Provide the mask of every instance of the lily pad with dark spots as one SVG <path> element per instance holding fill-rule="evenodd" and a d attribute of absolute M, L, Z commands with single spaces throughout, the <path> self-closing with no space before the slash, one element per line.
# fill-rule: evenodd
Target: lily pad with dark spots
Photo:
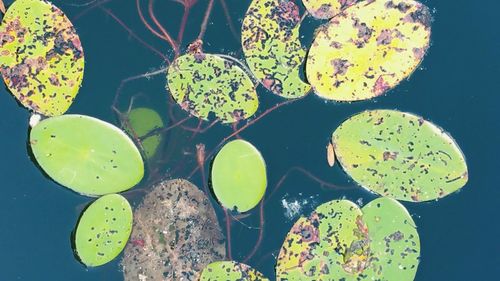
<path fill-rule="evenodd" d="M 76 252 L 81 261 L 87 266 L 92 267 L 99 266 L 109 262 L 118 256 L 125 246 L 130 235 L 132 227 L 132 211 L 129 203 L 123 196 L 116 194 L 110 194 L 102 197 L 93 202 L 83 213 L 76 229 L 75 238 L 75 242 Z"/>
<path fill-rule="evenodd" d="M 300 70 L 304 61 L 306 53 L 299 39 L 300 18 L 299 9 L 297 5 L 291 1 L 285 0 L 253 0 L 248 9 L 243 20 L 242 33 L 242 44 L 247 63 L 254 74 L 260 81 L 264 87 L 276 94 L 286 98 L 298 98 L 307 94 L 310 90 L 310 86 L 301 79 L 300 74 Z"/>
<path fill-rule="evenodd" d="M 306 74 L 309 82 L 318 96 L 326 99 L 340 101 L 352 101 L 369 99 L 381 95 L 409 76 L 415 70 L 422 60 L 429 46 L 431 29 L 431 15 L 429 9 L 421 3 L 411 0 L 378 0 L 374 1 L 361 1 L 331 19 L 329 23 L 323 26 L 319 27 L 307 57 Z"/>
<path fill-rule="evenodd" d="M 441 198 L 462 188 L 468 180 L 468 171 L 464 156 L 453 138 L 441 128 L 419 116 L 403 112 L 391 110 L 373 110 L 363 112 L 353 116 L 341 124 L 332 135 L 332 141 L 337 158 L 344 170 L 357 182 L 364 187 L 379 194 L 401 200 L 419 202 Z"/>
<path fill-rule="evenodd" d="M 122 192 L 131 188 L 141 181 L 144 174 L 144 164 L 140 153 L 134 143 L 123 131 L 111 124 L 92 117 L 81 115 L 62 115 L 43 120 L 32 128 L 30 135 L 30 146 L 39 165 L 53 180 L 81 194 L 93 196 Z"/>
<path fill-rule="evenodd" d="M 329 19 L 338 14 L 342 12 L 342 11 L 356 3 L 356 2 L 360 0 L 301 0 L 309 13 L 314 17 L 320 19 Z"/>
<path fill-rule="evenodd" d="M 230 123 L 249 118 L 256 112 L 259 104 L 258 97 L 253 83 L 248 74 L 233 61 L 216 55 L 200 53 L 188 53 L 177 58 L 168 69 L 167 85 L 173 97 L 182 108 L 194 116 L 206 120 L 211 113 L 224 123 Z"/>
<path fill-rule="evenodd" d="M 131 238 L 126 248 L 122 264 L 125 281 L 148 280 L 175 280 L 198 281 L 198 277 L 205 266 L 212 262 L 225 259 L 225 244 L 215 212 L 209 200 L 204 193 L 191 183 L 182 179 L 177 179 L 160 182 L 148 193 L 134 213 L 134 223 Z"/>
<path fill-rule="evenodd" d="M 269 281 L 269 279 L 265 278 L 264 275 L 249 266 L 248 265 L 232 261 L 218 261 L 210 264 L 204 269 L 199 280 L 202 281 L 262 281 Z"/>
<path fill-rule="evenodd" d="M 49 116 L 61 115 L 69 108 L 78 92 L 82 81 L 84 68 L 84 56 L 80 40 L 72 24 L 62 11 L 50 3 L 42 0 L 16 0 L 7 10 L 0 27 L 0 71 L 7 86 L 14 96 L 26 107 L 36 112 Z"/>

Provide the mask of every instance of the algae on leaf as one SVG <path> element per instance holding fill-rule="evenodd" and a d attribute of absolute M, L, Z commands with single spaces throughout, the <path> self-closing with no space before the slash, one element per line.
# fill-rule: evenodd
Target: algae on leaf
<path fill-rule="evenodd" d="M 269 279 L 265 278 L 263 274 L 245 264 L 232 261 L 218 261 L 210 264 L 204 269 L 199 280 L 200 281 L 212 281 L 221 280 L 228 281 L 269 281 Z"/>
<path fill-rule="evenodd" d="M 198 53 L 188 53 L 177 58 L 169 67 L 167 77 L 167 85 L 172 95 L 181 108 L 187 111 L 192 115 L 202 119 L 207 120 L 211 112 L 224 123 L 231 123 L 251 117 L 257 110 L 259 103 L 257 94 L 255 90 L 255 86 L 246 72 L 237 65 L 234 61 L 217 55 Z"/>
<path fill-rule="evenodd" d="M 215 212 L 209 200 L 204 193 L 191 183 L 182 179 L 177 179 L 162 182 L 154 186 L 134 213 L 134 223 L 131 238 L 126 248 L 122 264 L 125 281 L 133 281 L 140 280 L 141 276 L 147 280 L 185 280 L 198 281 L 198 277 L 205 266 L 212 262 L 225 259 L 225 244 Z"/>
<path fill-rule="evenodd" d="M 14 96 L 26 107 L 38 113 L 49 116 L 60 115 L 67 111 L 76 96 L 82 82 L 84 67 L 84 56 L 80 40 L 72 24 L 62 11 L 49 2 L 38 0 L 16 0 L 7 10 L 0 27 L 0 71 L 7 86 Z"/>
<path fill-rule="evenodd" d="M 110 194 L 102 197 L 93 202 L 83 213 L 76 229 L 75 238 L 75 249 L 80 259 L 86 266 L 93 267 L 102 265 L 109 262 L 119 255 L 125 246 L 130 235 L 132 227 L 132 211 L 129 203 L 123 196 L 116 194 Z"/>
<path fill-rule="evenodd" d="M 352 101 L 369 99 L 381 95 L 409 76 L 417 67 L 422 60 L 429 46 L 431 27 L 431 15 L 429 9 L 421 3 L 411 0 L 378 0 L 374 1 L 362 1 L 353 6 L 331 19 L 329 23 L 319 28 L 307 57 L 306 70 L 307 77 L 316 94 L 323 98 L 338 101 Z"/>
<path fill-rule="evenodd" d="M 320 19 L 328 19 L 340 13 L 347 8 L 354 4 L 360 0 L 301 0 L 309 13 L 314 17 Z"/>
<path fill-rule="evenodd" d="M 298 6 L 291 1 L 285 0 L 253 0 L 248 9 L 243 20 L 242 33 L 242 45 L 249 68 L 260 81 L 264 87 L 276 94 L 285 98 L 298 98 L 307 94 L 310 90 L 310 86 L 301 79 L 300 74 L 300 69 L 305 58 L 306 52 L 302 46 L 299 38 L 300 18 Z"/>
<path fill-rule="evenodd" d="M 451 136 L 442 129 L 421 117 L 408 113 L 392 110 L 369 110 L 353 116 L 341 124 L 332 135 L 332 142 L 339 162 L 345 171 L 357 182 L 364 187 L 379 194 L 401 200 L 418 202 L 438 199 L 456 191 L 465 185 L 468 179 L 467 165 L 464 157 L 460 149 Z"/>
<path fill-rule="evenodd" d="M 92 117 L 81 115 L 62 115 L 43 120 L 32 128 L 30 135 L 30 146 L 39 165 L 53 180 L 83 195 L 94 196 L 121 192 L 129 189 L 140 182 L 144 174 L 144 164 L 140 152 L 129 137 L 122 131 L 113 125 Z"/>

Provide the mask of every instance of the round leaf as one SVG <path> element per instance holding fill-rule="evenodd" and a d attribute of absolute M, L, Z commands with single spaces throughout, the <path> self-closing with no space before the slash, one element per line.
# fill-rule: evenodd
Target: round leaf
<path fill-rule="evenodd" d="M 225 248 L 224 239 L 214 210 L 207 196 L 188 180 L 179 179 L 161 182 L 154 186 L 144 198 L 141 204 L 134 212 L 134 225 L 130 240 L 125 249 L 124 257 L 122 262 L 125 281 L 135 281 L 143 279 L 150 280 L 180 280 L 182 276 L 189 280 L 198 280 L 193 277 L 198 276 L 208 263 L 225 259 Z"/>
<path fill-rule="evenodd" d="M 153 130 L 164 126 L 162 119 L 158 113 L 152 109 L 146 108 L 133 108 L 128 115 L 128 124 L 129 126 L 125 128 L 125 131 L 131 135 L 135 135 L 140 138 L 144 136 Z M 146 158 L 150 159 L 156 154 L 158 147 L 161 142 L 161 135 L 153 135 L 141 141 L 142 147 L 144 151 Z"/>
<path fill-rule="evenodd" d="M 311 87 L 300 78 L 300 69 L 305 57 L 306 53 L 301 44 L 299 38 L 300 20 L 299 9 L 292 1 L 276 0 L 253 0 L 244 17 L 242 29 L 242 44 L 247 63 L 254 74 L 261 82 L 264 87 L 276 94 L 286 98 L 297 98 L 306 95 Z"/>
<path fill-rule="evenodd" d="M 38 163 L 45 172 L 58 183 L 84 195 L 96 196 L 111 193 L 121 192 L 134 186 L 142 179 L 144 172 L 144 165 L 140 153 L 130 138 L 118 128 L 108 123 L 88 116 L 78 115 L 63 115 L 43 120 L 32 129 L 30 136 L 31 148 Z"/>
<path fill-rule="evenodd" d="M 85 265 L 93 267 L 102 265 L 112 260 L 119 255 L 125 246 L 131 232 L 132 226 L 132 210 L 127 200 L 119 194 L 109 194 L 98 199 L 94 202 L 86 209 L 81 217 L 76 230 L 75 239 L 75 245 L 77 253 L 80 259 Z"/>
<path fill-rule="evenodd" d="M 320 27 L 308 54 L 306 69 L 307 78 L 318 95 L 326 99 L 341 101 L 351 101 L 369 99 L 380 95 L 397 85 L 400 81 L 407 77 L 417 68 L 429 46 L 431 16 L 427 7 L 422 4 L 412 0 L 395 0 L 393 1 L 362 1 L 336 16 L 325 26 Z"/>
<path fill-rule="evenodd" d="M 265 278 L 264 275 L 249 266 L 248 265 L 232 261 L 221 261 L 217 262 L 214 262 L 208 265 L 203 271 L 200 278 L 200 281 L 213 281 L 217 280 L 232 281 L 269 281 L 269 279 Z"/>
<path fill-rule="evenodd" d="M 242 140 L 234 140 L 224 145 L 214 159 L 211 174 L 212 187 L 217 198 L 224 207 L 230 209 L 235 209 L 240 212 L 245 212 L 251 209 L 257 205 L 264 195 L 267 185 L 266 166 L 263 158 L 259 151 L 249 142 Z"/>
<path fill-rule="evenodd" d="M 359 0 L 301 0 L 309 13 L 314 17 L 320 19 L 328 19 L 338 14 L 345 9 L 356 3 Z"/>
<path fill-rule="evenodd" d="M 224 123 L 229 123 L 248 118 L 256 112 L 259 103 L 253 82 L 245 72 L 231 60 L 216 55 L 199 53 L 195 54 L 188 53 L 177 58 L 171 65 L 168 70 L 167 84 L 173 97 L 182 108 L 198 118 L 207 120 L 211 112 Z"/>
<path fill-rule="evenodd" d="M 72 24 L 62 11 L 49 2 L 38 0 L 15 0 L 4 15 L 0 31 L 1 39 L 0 46 L 0 71 L 7 86 L 14 96 L 26 107 L 36 112 L 49 116 L 60 115 L 67 111 L 78 91 L 82 81 L 84 66 L 84 59 L 83 50 L 78 36 Z"/>
<path fill-rule="evenodd" d="M 374 192 L 400 200 L 420 202 L 441 198 L 459 189 L 465 185 L 468 179 L 467 166 L 463 155 L 458 146 L 449 134 L 442 129 L 418 116 L 408 113 L 390 110 L 373 110 L 360 113 L 346 120 L 332 135 L 332 142 L 339 162 L 347 173 L 362 186 Z"/>
<path fill-rule="evenodd" d="M 420 242 L 418 233 L 414 222 L 407 210 L 400 203 L 393 199 L 384 197 L 372 201 L 362 208 L 363 214 L 363 220 L 367 225 L 369 236 L 371 240 L 370 249 L 370 266 L 363 271 L 363 275 L 368 275 L 373 278 L 369 280 L 392 280 L 409 281 L 414 280 L 419 263 L 420 249 Z"/>

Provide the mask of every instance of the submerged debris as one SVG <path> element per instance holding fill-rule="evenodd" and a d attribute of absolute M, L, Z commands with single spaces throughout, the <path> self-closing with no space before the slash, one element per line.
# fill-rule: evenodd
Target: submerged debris
<path fill-rule="evenodd" d="M 134 223 L 131 238 L 125 250 L 125 254 L 122 263 L 125 281 L 140 280 L 197 280 L 198 276 L 205 266 L 212 262 L 225 259 L 225 245 L 215 213 L 207 197 L 194 184 L 182 179 L 177 179 L 162 182 L 154 187 L 134 213 Z"/>

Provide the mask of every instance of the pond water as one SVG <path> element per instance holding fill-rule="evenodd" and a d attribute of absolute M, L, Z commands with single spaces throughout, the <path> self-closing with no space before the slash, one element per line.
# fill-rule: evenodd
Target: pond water
<path fill-rule="evenodd" d="M 354 114 L 367 109 L 396 109 L 415 113 L 443 127 L 454 137 L 466 156 L 469 169 L 469 182 L 462 190 L 436 202 L 418 203 L 403 203 L 417 224 L 421 242 L 421 261 L 415 280 L 495 280 L 500 272 L 498 208 L 500 174 L 496 170 L 500 137 L 498 110 L 499 99 L 500 41 L 495 19 L 500 4 L 459 0 L 451 2 L 425 0 L 425 4 L 433 10 L 431 46 L 420 67 L 413 75 L 387 94 L 372 100 L 352 103 L 329 103 L 312 94 L 272 112 L 242 132 L 240 136 L 254 144 L 261 152 L 268 166 L 268 193 L 293 166 L 303 168 L 323 180 L 344 188 L 322 189 L 320 184 L 295 169 L 265 205 L 265 227 L 262 245 L 248 264 L 274 279 L 275 258 L 289 229 L 301 214 L 307 215 L 320 204 L 333 199 L 344 198 L 366 204 L 377 196 L 357 186 L 342 170 L 338 164 L 331 169 L 326 162 L 325 147 L 332 132 L 344 120 Z M 0 201 L 0 265 L 0 280 L 124 280 L 119 265 L 121 257 L 102 267 L 87 269 L 74 258 L 71 236 L 81 212 L 92 199 L 77 194 L 51 181 L 36 165 L 27 144 L 29 113 L 2 87 L 0 97 L 0 111 L 4 116 L 0 121 L 2 156 L 0 167 L 2 194 Z M 134 0 L 112 0 L 96 8 L 96 1 L 52 1 L 67 14 L 77 29 L 85 52 L 85 74 L 83 84 L 78 96 L 68 112 L 89 115 L 119 125 L 119 121 L 111 108 L 115 93 L 125 78 L 166 67 L 162 58 L 147 48 L 118 23 L 117 18 L 149 45 L 172 57 L 167 44 L 150 33 L 139 19 Z M 164 154 L 153 177 L 186 178 L 196 167 L 196 144 L 203 143 L 209 152 L 226 136 L 233 132 L 231 127 L 218 124 L 204 133 L 193 136 L 178 129 L 170 132 L 160 149 Z M 123 86 L 118 107 L 125 112 L 132 97 L 136 96 L 134 105 L 155 108 L 169 125 L 165 74 L 160 74 L 150 78 L 133 80 Z M 243 59 L 239 41 L 233 37 L 219 1 L 215 1 L 215 5 L 204 40 L 204 51 L 212 53 L 224 53 Z M 242 223 L 233 222 L 232 237 L 233 259 L 242 260 L 252 248 L 258 236 L 259 215 L 256 207 Z M 177 30 L 182 16 L 182 7 L 170 0 L 157 0 L 155 11 L 162 24 L 169 30 Z M 199 0 L 190 12 L 184 43 L 196 39 L 208 0 Z M 250 0 L 226 0 L 237 33 Z M 260 113 L 284 100 L 259 87 Z M 302 30 L 304 44 L 308 44 L 317 22 L 308 19 Z M 136 206 L 145 193 L 133 190 L 125 196 Z M 198 186 L 202 186 L 201 173 L 196 173 L 190 180 Z M 223 213 L 217 205 L 216 210 L 221 225 L 225 225 Z M 135 190 L 148 190 L 148 183 L 145 179 Z M 175 107 L 174 114 L 180 119 L 187 115 Z M 197 126 L 197 121 L 186 125 Z"/>

